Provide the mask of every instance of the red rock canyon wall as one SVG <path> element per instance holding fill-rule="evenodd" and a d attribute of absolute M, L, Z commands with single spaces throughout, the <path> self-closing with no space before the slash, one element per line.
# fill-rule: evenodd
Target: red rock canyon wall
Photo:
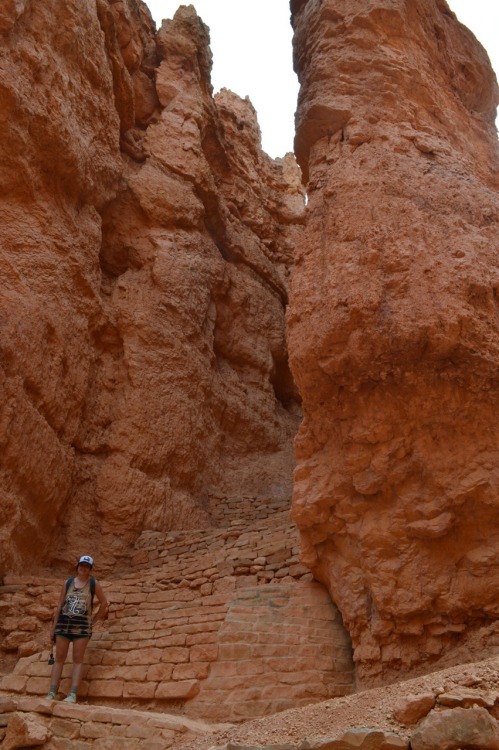
<path fill-rule="evenodd" d="M 212 97 L 208 30 L 190 7 L 182 9 L 156 33 L 147 8 L 139 1 L 20 0 L 0 8 L 1 61 L 0 100 L 0 272 L 0 574 L 68 564 L 78 551 L 93 551 L 102 573 L 117 570 L 142 532 L 209 527 L 214 497 L 285 497 L 291 492 L 292 440 L 301 413 L 289 368 L 284 320 L 290 269 L 295 260 L 288 321 L 292 368 L 306 411 L 296 444 L 293 516 L 301 531 L 303 560 L 328 587 L 352 636 L 360 681 L 384 680 L 454 653 L 461 657 L 490 648 L 498 611 L 498 486 L 497 367 L 499 356 L 498 152 L 494 121 L 499 89 L 484 51 L 441 0 L 291 0 L 296 65 L 301 81 L 295 146 L 309 195 L 306 231 L 300 173 L 291 155 L 275 162 L 262 153 L 253 106 L 225 90 Z"/>
<path fill-rule="evenodd" d="M 3 74 L 0 83 L 0 178 L 3 220 L 0 225 L 0 386 L 3 397 L 0 404 L 0 571 L 27 570 L 35 564 L 67 564 L 80 551 L 93 550 L 102 574 L 124 559 L 142 530 L 186 529 L 210 524 L 209 495 L 290 493 L 293 460 L 291 443 L 299 415 L 296 391 L 288 368 L 284 324 L 288 272 L 303 213 L 303 194 L 298 169 L 291 155 L 273 162 L 261 150 L 258 126 L 252 105 L 225 90 L 212 98 L 208 31 L 191 8 L 183 8 L 156 33 L 147 8 L 137 0 L 92 3 L 26 0 L 5 6 L 0 14 Z"/>
<path fill-rule="evenodd" d="M 301 531 L 303 560 L 329 588 L 352 636 L 360 681 L 385 679 L 431 661 L 458 647 L 465 661 L 474 642 L 486 651 L 495 641 L 484 639 L 498 618 L 499 478 L 498 364 L 499 348 L 498 145 L 494 123 L 499 90 L 485 51 L 441 0 L 292 0 L 296 67 L 301 81 L 296 136 L 297 157 L 308 182 L 308 218 L 304 240 L 297 246 L 288 317 L 291 364 L 304 404 L 304 420 L 297 437 L 293 516 Z"/>

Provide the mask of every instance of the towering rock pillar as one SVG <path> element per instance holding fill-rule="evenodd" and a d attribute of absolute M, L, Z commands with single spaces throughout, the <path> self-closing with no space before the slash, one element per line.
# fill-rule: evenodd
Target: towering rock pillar
<path fill-rule="evenodd" d="M 288 316 L 291 366 L 304 403 L 304 420 L 298 436 L 293 515 L 302 533 L 303 559 L 330 590 L 352 636 L 360 680 L 387 680 L 397 670 L 415 670 L 461 647 L 461 658 L 486 637 L 498 615 L 499 475 L 498 369 L 499 347 L 498 146 L 494 121 L 499 88 L 485 51 L 442 0 L 295 0 L 291 3 L 295 33 L 295 65 L 301 81 L 296 138 L 297 157 L 308 182 L 308 221 L 304 240 L 297 249 Z"/>

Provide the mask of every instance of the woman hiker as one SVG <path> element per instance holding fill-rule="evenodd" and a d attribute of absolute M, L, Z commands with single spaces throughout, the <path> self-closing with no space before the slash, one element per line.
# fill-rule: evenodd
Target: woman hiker
<path fill-rule="evenodd" d="M 91 575 L 94 560 L 88 555 L 83 555 L 79 560 L 76 567 L 76 577 L 68 579 L 63 585 L 58 603 L 54 613 L 54 618 L 50 631 L 51 642 L 55 642 L 55 662 L 52 669 L 50 689 L 46 698 L 53 701 L 56 697 L 61 676 L 71 641 L 73 645 L 73 662 L 71 684 L 71 689 L 64 702 L 77 703 L 77 693 L 82 675 L 84 654 L 92 633 L 92 624 L 98 620 L 107 618 L 109 606 L 101 586 Z M 93 602 L 94 592 L 100 604 L 97 614 L 93 615 Z"/>

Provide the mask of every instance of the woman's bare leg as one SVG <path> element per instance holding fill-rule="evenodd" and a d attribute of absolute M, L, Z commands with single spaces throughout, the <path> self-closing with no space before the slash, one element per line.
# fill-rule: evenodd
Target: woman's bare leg
<path fill-rule="evenodd" d="M 63 669 L 67 656 L 69 648 L 69 640 L 63 637 L 56 636 L 55 662 L 52 668 L 51 676 L 50 689 L 56 692 L 59 685 Z"/>
<path fill-rule="evenodd" d="M 83 638 L 73 641 L 73 650 L 72 654 L 73 658 L 73 663 L 71 683 L 71 692 L 76 694 L 80 685 L 83 671 L 83 662 L 85 651 L 89 641 L 89 638 Z"/>

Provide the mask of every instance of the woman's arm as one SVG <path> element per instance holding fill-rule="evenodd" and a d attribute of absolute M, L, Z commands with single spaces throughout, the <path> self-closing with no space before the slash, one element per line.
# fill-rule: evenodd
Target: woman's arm
<path fill-rule="evenodd" d="M 66 595 L 66 581 L 62 587 L 60 595 L 59 600 L 54 610 L 54 614 L 50 629 L 50 639 L 52 642 L 55 641 L 54 631 L 58 620 L 59 615 L 65 601 Z"/>
<path fill-rule="evenodd" d="M 99 602 L 99 608 L 97 613 L 92 618 L 94 623 L 100 619 L 103 620 L 107 618 L 109 609 L 109 605 L 107 599 L 99 582 L 95 581 L 95 593 Z"/>

